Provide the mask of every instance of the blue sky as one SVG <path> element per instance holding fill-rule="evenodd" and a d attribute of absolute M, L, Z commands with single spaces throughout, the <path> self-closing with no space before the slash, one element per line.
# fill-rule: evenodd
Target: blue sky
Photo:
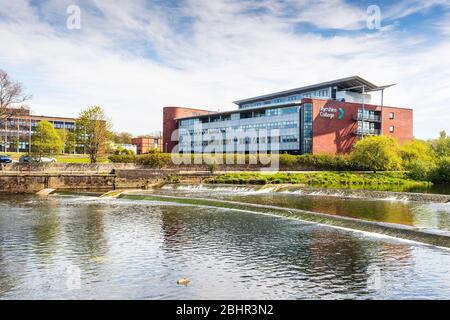
<path fill-rule="evenodd" d="M 379 85 L 394 83 L 399 84 L 385 93 L 386 104 L 414 108 L 414 133 L 417 138 L 435 138 L 440 130 L 450 131 L 450 114 L 447 109 L 450 97 L 450 0 L 358 1 L 332 0 L 323 1 L 289 0 L 188 0 L 182 1 L 32 0 L 0 0 L 0 38 L 3 44 L 0 54 L 0 67 L 24 84 L 33 97 L 29 104 L 34 113 L 75 117 L 80 109 L 92 105 L 102 105 L 112 118 L 115 130 L 143 134 L 160 130 L 162 125 L 162 106 L 174 105 L 223 110 L 234 108 L 232 101 L 239 99 L 353 75 L 359 75 Z M 81 30 L 71 30 L 66 27 L 68 5 L 78 5 L 81 11 Z M 377 4 L 381 14 L 381 29 L 367 29 L 367 7 Z"/>

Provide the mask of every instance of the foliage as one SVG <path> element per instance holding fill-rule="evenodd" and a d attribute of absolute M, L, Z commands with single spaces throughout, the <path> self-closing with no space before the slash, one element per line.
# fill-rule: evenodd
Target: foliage
<path fill-rule="evenodd" d="M 125 132 L 112 132 L 110 137 L 111 141 L 117 144 L 131 144 L 132 139 L 133 137 L 131 133 Z"/>
<path fill-rule="evenodd" d="M 152 168 L 162 168 L 166 166 L 172 162 L 171 158 L 171 154 L 167 153 L 162 153 L 154 152 L 156 153 L 151 153 L 140 155 L 136 157 L 136 163 L 148 166 Z"/>
<path fill-rule="evenodd" d="M 35 132 L 32 137 L 32 153 L 33 153 L 39 156 L 48 155 L 52 155 L 60 153 L 62 149 L 63 143 L 58 133 L 51 123 L 47 121 L 41 121 L 37 124 Z"/>
<path fill-rule="evenodd" d="M 57 133 L 58 133 L 63 144 L 61 153 L 68 153 L 70 154 L 75 152 L 76 140 L 76 135 L 73 131 L 65 129 L 57 129 Z"/>
<path fill-rule="evenodd" d="M 437 156 L 438 157 L 449 157 L 450 155 L 450 137 L 446 134 L 445 130 L 440 132 L 440 138 L 436 139 L 430 141 L 431 145 Z"/>
<path fill-rule="evenodd" d="M 85 146 L 86 153 L 89 154 L 91 163 L 96 163 L 99 157 L 105 154 L 106 150 L 106 143 L 109 136 L 110 122 L 106 116 L 104 110 L 99 106 L 93 106 L 81 111 L 78 119 L 76 122 L 76 127 L 78 140 Z"/>
<path fill-rule="evenodd" d="M 402 159 L 404 168 L 408 170 L 418 162 L 426 164 L 429 163 L 431 164 L 433 161 L 433 150 L 429 144 L 421 140 L 413 139 L 412 141 L 405 144 L 401 147 L 400 151 L 400 155 Z"/>
<path fill-rule="evenodd" d="M 223 174 L 207 180 L 208 183 L 231 184 L 304 184 L 314 186 L 339 187 L 345 187 L 360 186 L 376 188 L 380 186 L 389 185 L 401 186 L 408 185 L 408 186 L 429 184 L 426 182 L 420 182 L 409 179 L 405 173 L 397 172 L 369 173 L 332 172 L 287 173 L 283 173 L 265 174 L 254 172 L 256 173 L 237 173 Z"/>
<path fill-rule="evenodd" d="M 22 111 L 25 106 L 24 104 L 27 100 L 31 99 L 31 95 L 26 94 L 23 87 L 21 83 L 12 80 L 8 73 L 0 69 L 0 118 L 11 116 L 14 112 L 18 112 Z"/>
<path fill-rule="evenodd" d="M 134 152 L 132 150 L 126 149 L 120 146 L 119 147 L 118 146 L 114 152 L 115 155 L 134 155 Z"/>
<path fill-rule="evenodd" d="M 135 163 L 136 161 L 136 156 L 132 154 L 114 154 L 109 156 L 109 160 L 112 162 L 117 163 Z"/>
<path fill-rule="evenodd" d="M 351 159 L 356 166 L 363 169 L 375 171 L 398 170 L 402 168 L 401 158 L 399 154 L 400 149 L 396 140 L 392 138 L 384 136 L 369 136 L 362 139 L 355 144 L 351 152 Z"/>
<path fill-rule="evenodd" d="M 450 156 L 448 157 L 443 157 L 438 160 L 436 165 L 430 173 L 430 177 L 432 182 L 439 184 L 450 184 Z"/>

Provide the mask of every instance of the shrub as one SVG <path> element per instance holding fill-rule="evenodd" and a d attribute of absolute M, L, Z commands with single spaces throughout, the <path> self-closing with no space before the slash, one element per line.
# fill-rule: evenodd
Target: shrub
<path fill-rule="evenodd" d="M 434 152 L 430 144 L 420 140 L 415 139 L 410 142 L 403 145 L 400 150 L 400 155 L 402 159 L 403 165 L 406 170 L 410 170 L 410 168 L 417 167 L 417 165 L 421 165 L 425 166 L 428 165 L 432 165 L 433 159 L 433 154 Z"/>
<path fill-rule="evenodd" d="M 440 184 L 450 184 L 450 157 L 444 157 L 439 160 L 438 161 L 436 166 L 432 171 L 430 174 L 431 179 L 433 183 Z"/>
<path fill-rule="evenodd" d="M 135 163 L 136 159 L 136 156 L 132 154 L 131 155 L 127 154 L 115 154 L 108 157 L 111 162 L 118 163 Z"/>
<path fill-rule="evenodd" d="M 402 160 L 399 154 L 399 146 L 396 140 L 392 138 L 384 136 L 370 136 L 362 139 L 355 144 L 351 152 L 351 159 L 356 167 L 363 169 L 375 171 L 396 170 L 400 170 L 402 167 Z"/>
<path fill-rule="evenodd" d="M 172 160 L 171 158 L 171 154 L 154 152 L 155 153 L 150 153 L 137 156 L 136 159 L 136 163 L 154 168 L 162 168 L 170 164 Z"/>

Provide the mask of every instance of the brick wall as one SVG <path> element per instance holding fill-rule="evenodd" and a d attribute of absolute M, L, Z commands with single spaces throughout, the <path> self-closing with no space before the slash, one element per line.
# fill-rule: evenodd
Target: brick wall
<path fill-rule="evenodd" d="M 308 99 L 304 99 L 303 102 L 313 102 L 313 141 L 312 150 L 313 154 L 328 153 L 347 153 L 351 151 L 353 144 L 357 142 L 359 138 L 353 133 L 358 127 L 357 117 L 359 109 L 363 108 L 361 104 L 335 101 L 330 100 Z M 399 143 L 403 143 L 409 141 L 413 138 L 413 126 L 412 128 L 413 113 L 412 109 L 407 109 L 391 107 L 383 107 L 383 122 L 382 133 L 388 136 L 391 136 L 398 139 Z M 365 110 L 381 111 L 381 107 L 374 105 L 365 105 Z M 328 114 L 332 114 L 334 118 L 330 118 L 323 115 L 323 110 L 337 110 L 335 111 L 327 111 Z M 339 108 L 343 109 L 345 113 L 341 120 L 339 117 Z M 389 132 L 389 126 L 394 126 L 394 133 Z M 394 112 L 394 119 L 389 119 L 390 112 Z"/>
<path fill-rule="evenodd" d="M 207 110 L 189 108 L 177 107 L 163 107 L 163 150 L 166 152 L 171 152 L 173 148 L 179 143 L 175 141 L 171 141 L 172 132 L 178 128 L 177 121 L 174 119 L 182 117 L 187 117 L 197 115 L 208 114 L 212 112 Z"/>

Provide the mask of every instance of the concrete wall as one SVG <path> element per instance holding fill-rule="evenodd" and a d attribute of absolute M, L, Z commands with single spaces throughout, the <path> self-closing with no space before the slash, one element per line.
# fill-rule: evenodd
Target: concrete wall
<path fill-rule="evenodd" d="M 167 182 L 196 183 L 200 183 L 205 179 L 214 175 L 207 172 L 193 172 L 183 173 L 178 170 L 126 169 L 116 169 L 114 174 L 80 173 L 82 174 L 58 173 L 33 172 L 23 173 L 4 173 L 0 174 L 0 193 L 35 193 L 43 189 L 50 188 L 62 190 L 84 190 L 93 189 L 97 190 L 102 189 L 109 190 L 131 188 L 141 188 L 145 189 L 156 183 Z"/>
<path fill-rule="evenodd" d="M 64 189 L 114 189 L 115 175 L 109 175 L 100 174 L 94 175 L 69 175 L 57 174 L 53 175 L 37 174 L 2 174 L 0 177 L 0 192 L 5 193 L 34 193 L 45 188 Z"/>

